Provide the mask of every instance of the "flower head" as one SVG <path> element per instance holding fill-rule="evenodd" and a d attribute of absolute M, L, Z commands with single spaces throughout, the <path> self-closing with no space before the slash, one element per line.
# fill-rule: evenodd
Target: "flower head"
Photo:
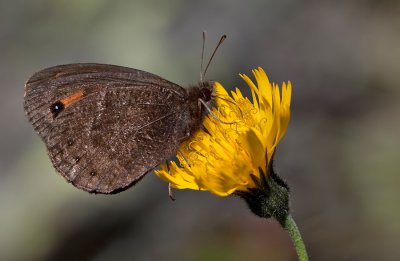
<path fill-rule="evenodd" d="M 203 122 L 205 128 L 198 131 L 189 139 L 183 142 L 177 155 L 180 165 L 178 166 L 175 162 L 171 162 L 169 167 L 165 164 L 155 172 L 158 176 L 170 183 L 173 188 L 182 189 L 205 190 L 220 196 L 226 196 L 236 192 L 244 192 L 258 187 L 268 169 L 278 143 L 287 129 L 290 117 L 291 83 L 283 84 L 280 92 L 278 85 L 271 84 L 266 74 L 262 68 L 252 70 L 256 80 L 255 84 L 247 75 L 239 74 L 250 88 L 252 100 L 244 97 L 238 88 L 229 95 L 220 83 L 215 83 L 216 105 L 212 110 L 212 114 L 208 115 Z"/>

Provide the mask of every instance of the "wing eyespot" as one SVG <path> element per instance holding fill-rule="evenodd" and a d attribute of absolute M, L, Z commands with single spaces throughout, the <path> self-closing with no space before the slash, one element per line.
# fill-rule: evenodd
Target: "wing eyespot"
<path fill-rule="evenodd" d="M 56 118 L 65 108 L 64 104 L 60 101 L 58 101 L 54 103 L 50 106 L 50 110 L 53 116 L 53 118 Z"/>

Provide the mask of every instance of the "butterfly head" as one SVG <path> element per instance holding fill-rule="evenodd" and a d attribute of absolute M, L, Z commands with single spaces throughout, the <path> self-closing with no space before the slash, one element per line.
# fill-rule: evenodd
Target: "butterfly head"
<path fill-rule="evenodd" d="M 206 82 L 201 82 L 199 85 L 199 99 L 201 99 L 206 102 L 207 102 L 211 101 L 213 96 L 214 90 L 214 82 L 212 81 L 204 81 Z"/>

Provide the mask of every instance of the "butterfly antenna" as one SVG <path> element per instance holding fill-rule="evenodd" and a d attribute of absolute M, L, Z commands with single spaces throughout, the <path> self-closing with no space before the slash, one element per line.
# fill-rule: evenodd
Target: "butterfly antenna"
<path fill-rule="evenodd" d="M 211 56 L 211 58 L 210 58 L 208 63 L 204 71 L 204 73 L 202 73 L 203 78 L 204 77 L 211 62 L 212 61 L 215 54 L 219 47 L 223 42 L 226 38 L 228 36 L 224 35 L 220 38 L 220 39 L 215 49 L 214 50 L 214 51 Z"/>
<path fill-rule="evenodd" d="M 200 77 L 200 82 L 203 82 L 204 75 L 203 73 L 203 69 L 204 55 L 205 45 L 206 35 L 206 31 L 203 31 L 202 36 L 203 40 L 202 38 L 202 45 L 201 60 Z"/>

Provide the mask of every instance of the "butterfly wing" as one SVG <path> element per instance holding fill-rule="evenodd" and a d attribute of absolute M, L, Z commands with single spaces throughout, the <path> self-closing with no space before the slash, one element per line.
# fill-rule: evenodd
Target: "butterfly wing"
<path fill-rule="evenodd" d="M 156 166 L 167 159 L 176 152 L 180 138 L 184 136 L 185 129 L 182 125 L 182 119 L 187 111 L 185 104 L 185 90 L 179 86 L 147 72 L 124 67 L 98 64 L 72 64 L 57 66 L 43 70 L 35 74 L 27 81 L 25 88 L 24 109 L 31 123 L 46 145 L 52 164 L 62 176 L 78 188 L 95 193 L 115 193 L 128 188 Z"/>

